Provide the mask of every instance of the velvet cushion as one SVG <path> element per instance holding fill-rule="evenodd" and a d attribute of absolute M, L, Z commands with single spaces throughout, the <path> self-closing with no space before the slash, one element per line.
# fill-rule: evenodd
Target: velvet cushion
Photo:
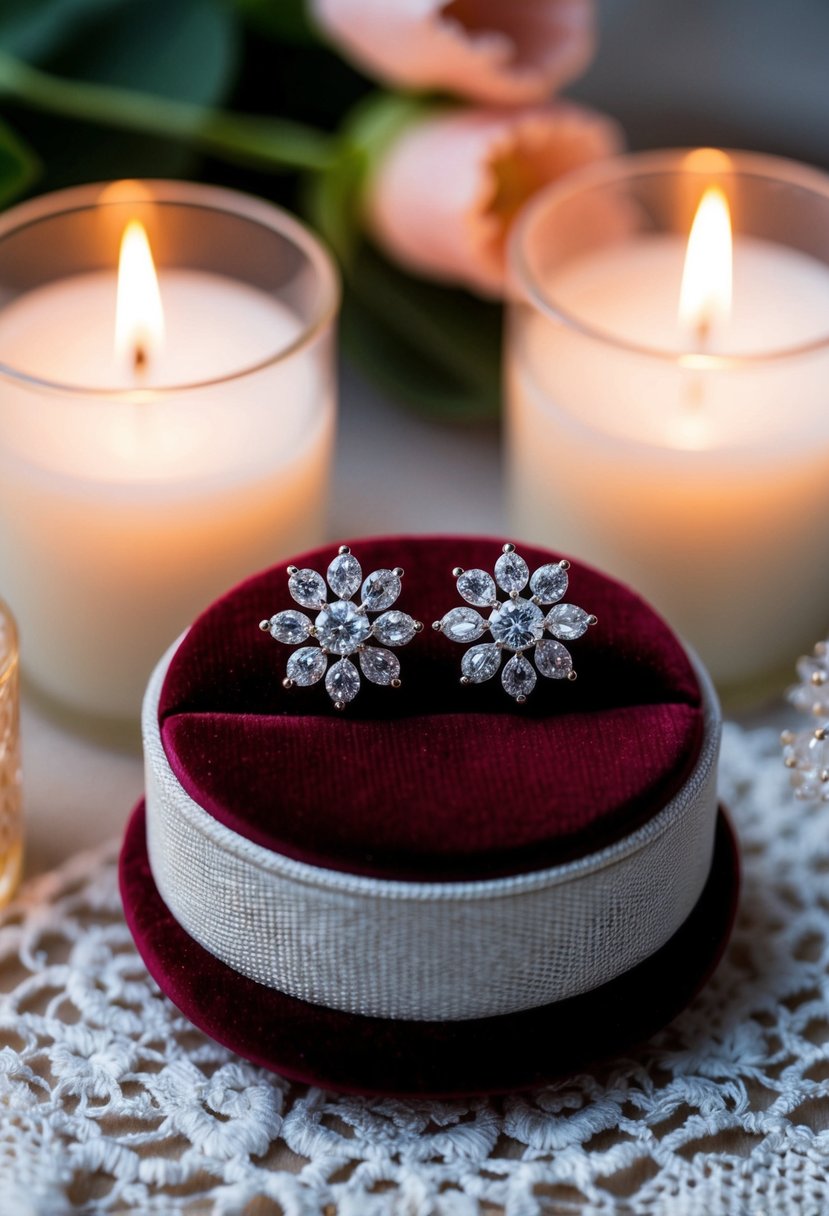
<path fill-rule="evenodd" d="M 543 868 L 595 850 L 628 833 L 659 810 L 681 785 L 698 755 L 702 732 L 701 691 L 685 651 L 665 623 L 633 591 L 574 561 L 566 599 L 599 616 L 599 624 L 569 646 L 580 678 L 574 683 L 540 678 L 526 706 L 515 705 L 496 679 L 470 688 L 459 685 L 460 663 L 465 648 L 432 631 L 430 623 L 461 602 L 451 571 L 454 566 L 492 570 L 502 542 L 474 537 L 396 537 L 356 541 L 351 545 L 365 572 L 401 565 L 406 571 L 397 607 L 424 622 L 427 629 L 399 651 L 403 687 L 396 691 L 367 683 L 344 713 L 335 712 L 322 685 L 285 691 L 281 683 L 290 650 L 257 629 L 260 620 L 294 604 L 288 592 L 285 564 L 256 576 L 215 603 L 197 620 L 172 660 L 160 702 L 161 737 L 170 765 L 185 790 L 218 820 L 259 844 L 307 863 L 368 875 L 439 880 L 495 876 Z M 331 545 L 292 560 L 324 573 L 337 548 Z M 528 546 L 518 547 L 532 570 L 561 555 Z"/>

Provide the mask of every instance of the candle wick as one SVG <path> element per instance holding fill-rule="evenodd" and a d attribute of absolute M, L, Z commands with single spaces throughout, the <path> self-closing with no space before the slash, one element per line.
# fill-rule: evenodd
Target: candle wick
<path fill-rule="evenodd" d="M 133 352 L 133 370 L 136 375 L 142 374 L 146 369 L 148 361 L 148 356 L 146 348 L 142 343 L 136 343 Z"/>
<path fill-rule="evenodd" d="M 684 380 L 681 394 L 684 410 L 689 417 L 698 416 L 702 411 L 704 405 L 705 393 L 704 379 L 698 371 L 692 371 Z M 708 345 L 712 326 L 710 315 L 703 314 L 695 326 L 696 354 L 701 355 L 705 353 Z"/>
<path fill-rule="evenodd" d="M 698 350 L 697 353 L 704 353 L 709 341 L 711 330 L 711 321 L 710 316 L 704 314 L 700 319 L 696 327 L 696 338 Z"/>

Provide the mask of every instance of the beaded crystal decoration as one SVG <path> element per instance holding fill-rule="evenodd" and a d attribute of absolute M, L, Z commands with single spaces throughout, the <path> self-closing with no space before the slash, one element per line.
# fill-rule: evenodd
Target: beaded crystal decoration
<path fill-rule="evenodd" d="M 326 571 L 328 587 L 319 573 L 310 569 L 287 568 L 289 592 L 296 603 L 317 613 L 313 622 L 304 612 L 288 609 L 260 622 L 260 629 L 285 645 L 299 645 L 311 639 L 317 645 L 303 645 L 288 658 L 283 687 L 310 686 L 325 677 L 325 687 L 335 707 L 340 710 L 357 695 L 361 686 L 360 673 L 349 655 L 356 657 L 363 675 L 372 683 L 400 688 L 400 661 L 388 647 L 399 647 L 409 643 L 424 625 L 398 609 L 388 611 L 401 595 L 403 568 L 375 570 L 364 580 L 360 564 L 347 546 L 342 546 Z M 383 613 L 372 621 L 369 613 Z M 329 587 L 335 598 L 328 602 Z M 359 601 L 353 598 L 359 590 Z"/>
<path fill-rule="evenodd" d="M 817 643 L 811 656 L 800 657 L 797 664 L 798 683 L 787 690 L 787 699 L 794 707 L 812 718 L 812 725 L 797 731 L 784 731 L 781 738 L 785 766 L 790 769 L 791 782 L 797 797 L 802 800 L 829 802 L 829 640 Z"/>
<path fill-rule="evenodd" d="M 454 568 L 458 591 L 470 607 L 455 607 L 432 625 L 452 641 L 463 643 L 475 642 L 488 630 L 493 640 L 473 647 L 464 654 L 461 665 L 461 684 L 481 683 L 492 678 L 500 670 L 504 650 L 512 654 L 501 671 L 501 684 L 518 703 L 524 703 L 536 684 L 536 671 L 551 679 L 576 679 L 572 658 L 563 642 L 578 639 L 598 619 L 575 605 L 561 602 L 567 590 L 569 562 L 565 560 L 541 566 L 531 576 L 527 564 L 511 544 L 505 544 L 494 568 L 494 578 L 484 570 Z M 520 596 L 529 582 L 531 597 Z M 475 608 L 488 608 L 489 616 L 482 616 Z M 507 597 L 499 602 L 498 587 Z M 526 656 L 531 651 L 535 668 Z M 545 630 L 553 636 L 549 639 L 544 637 Z"/>

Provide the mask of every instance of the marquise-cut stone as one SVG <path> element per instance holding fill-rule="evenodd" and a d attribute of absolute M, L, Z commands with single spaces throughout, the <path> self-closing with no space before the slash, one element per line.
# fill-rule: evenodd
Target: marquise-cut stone
<path fill-rule="evenodd" d="M 316 646 L 302 647 L 290 655 L 286 668 L 286 676 L 299 686 L 310 686 L 317 682 L 324 674 L 327 666 L 327 656 Z"/>
<path fill-rule="evenodd" d="M 329 668 L 326 676 L 325 683 L 326 690 L 333 701 L 347 703 L 354 699 L 360 688 L 360 680 L 358 670 L 349 659 L 342 659 Z"/>
<path fill-rule="evenodd" d="M 401 580 L 392 570 L 382 569 L 376 571 L 369 575 L 363 584 L 361 592 L 361 596 L 363 603 L 369 611 L 376 612 L 389 608 L 399 597 L 401 590 Z"/>
<path fill-rule="evenodd" d="M 304 614 L 294 610 L 285 610 L 271 617 L 269 624 L 269 630 L 272 636 L 278 641 L 288 645 L 295 645 L 303 641 L 309 636 L 311 629 L 311 621 Z"/>
<path fill-rule="evenodd" d="M 561 600 L 567 590 L 569 581 L 567 571 L 558 564 L 554 563 L 542 566 L 534 572 L 530 580 L 530 589 L 540 602 L 547 605 L 556 603 Z"/>
<path fill-rule="evenodd" d="M 366 615 L 351 601 L 339 600 L 325 606 L 316 618 L 315 625 L 317 637 L 321 645 L 336 654 L 345 655 L 353 653 L 366 639 L 371 631 L 371 625 Z"/>
<path fill-rule="evenodd" d="M 589 622 L 589 614 L 579 607 L 571 604 L 560 604 L 553 607 L 547 616 L 545 626 L 554 636 L 566 640 L 573 640 L 578 638 L 586 632 Z"/>
<path fill-rule="evenodd" d="M 507 693 L 516 698 L 528 696 L 535 686 L 536 680 L 536 674 L 532 666 L 524 656 L 516 653 L 507 663 L 502 672 L 502 684 Z"/>
<path fill-rule="evenodd" d="M 360 564 L 351 553 L 338 555 L 330 564 L 327 573 L 327 578 L 330 588 L 339 599 L 350 599 L 358 589 L 362 581 L 362 570 Z"/>
<path fill-rule="evenodd" d="M 404 612 L 397 610 L 393 610 L 383 614 L 374 621 L 372 632 L 375 638 L 386 646 L 402 646 L 408 644 L 414 637 L 416 633 L 416 623 L 413 618 Z"/>
<path fill-rule="evenodd" d="M 305 607 L 319 609 L 321 605 L 325 603 L 327 596 L 326 586 L 320 574 L 310 569 L 302 569 L 289 576 L 288 586 L 290 594 L 295 601 Z"/>
<path fill-rule="evenodd" d="M 464 607 L 458 607 L 447 613 L 442 619 L 441 626 L 443 633 L 451 640 L 462 643 L 474 641 L 482 635 L 486 628 L 486 622 L 475 609 Z"/>
<path fill-rule="evenodd" d="M 559 641 L 543 640 L 536 647 L 534 654 L 535 661 L 539 672 L 545 677 L 555 679 L 567 678 L 573 669 L 572 657 L 567 649 Z"/>
<path fill-rule="evenodd" d="M 544 616 L 542 610 L 528 599 L 507 600 L 496 608 L 489 618 L 489 626 L 494 640 L 510 650 L 521 651 L 533 645 L 542 637 L 544 625 Z"/>
<path fill-rule="evenodd" d="M 491 644 L 481 644 L 471 648 L 464 654 L 461 665 L 463 675 L 472 683 L 480 683 L 490 679 L 497 673 L 501 662 L 501 652 L 498 646 Z"/>
<path fill-rule="evenodd" d="M 501 555 L 495 565 L 495 579 L 499 587 L 508 593 L 515 591 L 520 592 L 526 585 L 529 579 L 529 570 L 526 562 L 516 552 L 509 552 Z"/>
<path fill-rule="evenodd" d="M 468 603 L 479 607 L 492 605 L 497 600 L 495 583 L 491 575 L 480 569 L 473 569 L 465 572 L 457 578 L 457 588 L 461 596 Z"/>
<path fill-rule="evenodd" d="M 361 668 L 367 679 L 378 685 L 388 685 L 394 680 L 398 679 L 400 674 L 400 664 L 396 655 L 379 647 L 367 647 L 360 652 L 359 660 Z"/>

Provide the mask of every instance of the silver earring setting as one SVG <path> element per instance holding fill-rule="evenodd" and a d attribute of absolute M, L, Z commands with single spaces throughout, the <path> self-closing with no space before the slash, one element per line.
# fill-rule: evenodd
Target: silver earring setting
<path fill-rule="evenodd" d="M 546 678 L 576 680 L 571 654 L 562 643 L 580 638 L 598 619 L 575 605 L 561 602 L 567 590 L 569 561 L 542 565 L 531 576 L 527 564 L 511 544 L 505 544 L 494 568 L 494 579 L 486 570 L 454 568 L 458 591 L 469 606 L 454 607 L 432 626 L 454 642 L 473 643 L 489 630 L 493 641 L 473 646 L 463 655 L 461 683 L 465 685 L 481 683 L 494 677 L 500 668 L 504 651 L 512 654 L 501 671 L 501 682 L 506 692 L 519 703 L 524 703 L 536 684 L 536 670 Z M 482 616 L 475 608 L 488 608 L 489 616 Z M 520 594 L 528 585 L 531 595 L 526 598 Z M 498 599 L 498 588 L 506 594 L 503 602 Z M 535 669 L 526 656 L 530 651 L 535 662 Z"/>
<path fill-rule="evenodd" d="M 325 687 L 335 707 L 340 710 L 357 695 L 361 686 L 360 673 L 350 656 L 356 656 L 363 676 L 373 683 L 397 688 L 401 686 L 399 658 L 388 648 L 407 645 L 424 626 L 403 611 L 391 608 L 401 593 L 403 568 L 375 570 L 364 580 L 360 564 L 347 546 L 342 546 L 327 570 L 327 584 L 320 574 L 310 569 L 287 568 L 289 592 L 296 603 L 317 613 L 313 621 L 305 614 L 291 608 L 260 622 L 259 628 L 281 643 L 301 647 L 289 656 L 283 686 L 287 689 L 310 686 L 325 677 Z M 375 620 L 370 620 L 370 613 L 382 613 Z M 329 587 L 335 598 L 328 602 Z M 300 645 L 311 640 L 317 645 Z M 329 667 L 329 658 L 336 659 Z M 359 590 L 359 600 L 353 599 Z"/>

